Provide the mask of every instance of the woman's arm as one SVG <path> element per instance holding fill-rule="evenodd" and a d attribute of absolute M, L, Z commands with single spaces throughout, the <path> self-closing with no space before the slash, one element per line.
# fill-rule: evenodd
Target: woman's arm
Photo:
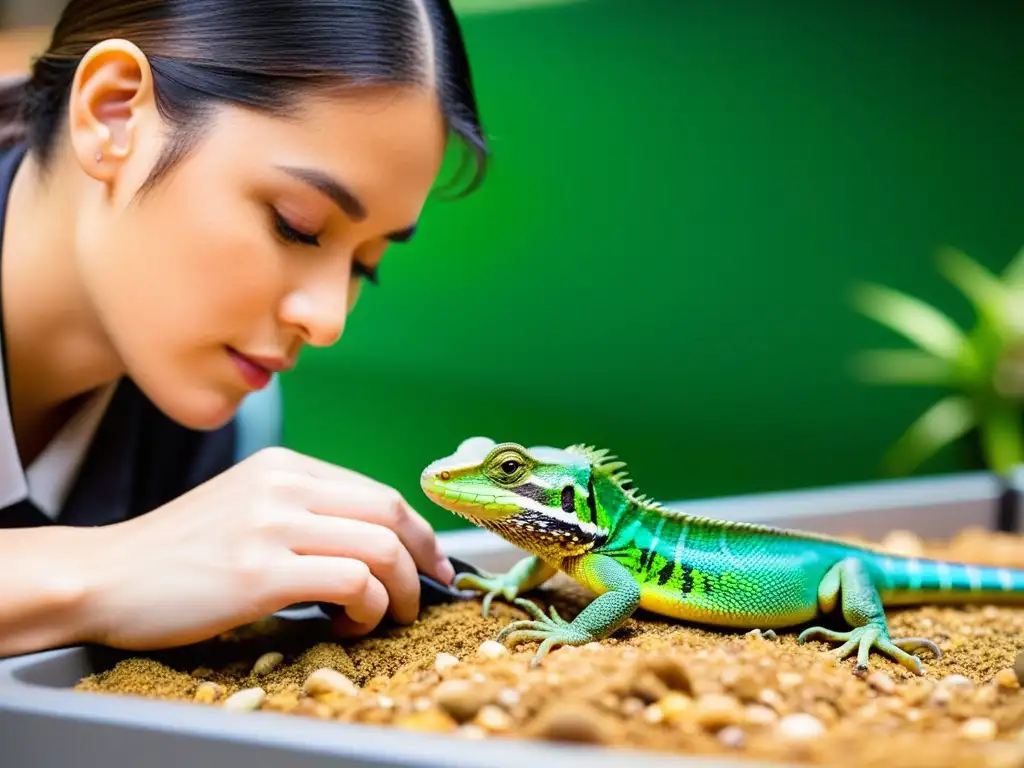
<path fill-rule="evenodd" d="M 91 551 L 93 535 L 97 529 L 48 526 L 39 528 L 0 530 L 0 657 L 33 652 L 82 642 L 86 618 L 84 614 L 90 590 L 83 554 Z"/>

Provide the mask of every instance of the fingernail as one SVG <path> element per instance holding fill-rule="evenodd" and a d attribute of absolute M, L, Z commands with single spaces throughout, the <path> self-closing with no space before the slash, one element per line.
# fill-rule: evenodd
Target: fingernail
<path fill-rule="evenodd" d="M 450 585 L 455 575 L 454 569 L 448 558 L 443 556 L 438 560 L 437 569 L 438 575 L 441 582 L 447 585 Z"/>

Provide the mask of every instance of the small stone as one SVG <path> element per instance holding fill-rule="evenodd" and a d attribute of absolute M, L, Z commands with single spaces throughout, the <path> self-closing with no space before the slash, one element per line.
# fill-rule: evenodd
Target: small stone
<path fill-rule="evenodd" d="M 434 669 L 439 673 L 443 672 L 456 666 L 460 663 L 458 658 L 451 654 L 441 652 L 435 657 Z"/>
<path fill-rule="evenodd" d="M 223 687 L 213 682 L 205 681 L 198 686 L 193 699 L 195 703 L 206 704 L 212 704 L 223 695 L 224 691 Z"/>
<path fill-rule="evenodd" d="M 959 674 L 952 674 L 942 678 L 937 685 L 948 690 L 969 691 L 974 687 L 974 683 L 970 679 L 963 675 Z"/>
<path fill-rule="evenodd" d="M 481 658 L 493 659 L 509 655 L 509 651 L 506 646 L 493 640 L 488 640 L 479 645 L 478 654 Z"/>
<path fill-rule="evenodd" d="M 996 737 L 998 729 L 996 724 L 992 719 L 981 717 L 972 717 L 967 720 L 961 725 L 960 730 L 961 735 L 965 738 L 972 741 L 988 741 L 992 740 Z"/>
<path fill-rule="evenodd" d="M 1004 668 L 996 674 L 994 681 L 998 687 L 1006 689 L 1015 689 L 1020 688 L 1020 682 L 1014 669 L 1010 668 Z"/>
<path fill-rule="evenodd" d="M 394 725 L 407 730 L 438 733 L 450 732 L 456 730 L 458 725 L 453 719 L 444 712 L 434 707 L 421 711 L 416 711 L 395 720 Z"/>
<path fill-rule="evenodd" d="M 740 703 L 734 696 L 710 693 L 700 697 L 696 702 L 695 719 L 699 724 L 708 729 L 715 730 L 730 725 L 735 725 L 743 721 L 744 715 L 744 709 Z"/>
<path fill-rule="evenodd" d="M 591 707 L 580 704 L 566 706 L 557 704 L 550 706 L 539 715 L 534 722 L 533 729 L 540 738 L 554 741 L 597 744 L 603 743 L 610 737 L 606 732 L 605 723 Z"/>
<path fill-rule="evenodd" d="M 689 713 L 694 707 L 694 703 L 692 699 L 684 694 L 674 692 L 669 694 L 655 705 L 661 713 L 661 720 L 666 720 L 671 723 L 679 722 L 685 714 Z"/>
<path fill-rule="evenodd" d="M 467 680 L 448 680 L 440 684 L 435 690 L 435 699 L 438 705 L 454 719 L 460 723 L 471 720 L 479 711 L 483 707 L 493 699 L 493 694 L 487 687 L 474 684 Z"/>
<path fill-rule="evenodd" d="M 293 710 L 291 714 L 316 717 L 320 719 L 330 719 L 333 714 L 331 707 L 318 701 L 313 698 L 301 698 Z"/>
<path fill-rule="evenodd" d="M 504 688 L 497 693 L 496 700 L 500 705 L 507 708 L 512 708 L 521 701 L 521 695 L 517 690 L 510 688 Z"/>
<path fill-rule="evenodd" d="M 888 695 L 895 693 L 896 689 L 896 684 L 887 674 L 879 670 L 875 670 L 868 675 L 867 681 L 870 686 L 881 693 Z"/>
<path fill-rule="evenodd" d="M 650 724 L 657 724 L 663 722 L 664 718 L 664 710 L 657 704 L 652 704 L 645 708 L 643 716 L 644 721 Z"/>
<path fill-rule="evenodd" d="M 259 687 L 245 689 L 239 690 L 224 701 L 221 708 L 231 711 L 249 711 L 259 709 L 267 697 L 266 691 Z"/>
<path fill-rule="evenodd" d="M 782 672 L 777 675 L 779 687 L 783 690 L 787 690 L 795 688 L 803 684 L 804 680 L 804 676 L 798 673 Z"/>
<path fill-rule="evenodd" d="M 811 715 L 804 713 L 794 713 L 781 719 L 778 726 L 780 732 L 785 738 L 795 740 L 808 740 L 817 738 L 825 734 L 825 728 L 821 721 Z"/>
<path fill-rule="evenodd" d="M 758 695 L 758 701 L 770 707 L 778 713 L 784 707 L 784 702 L 780 694 L 776 691 L 769 688 L 764 688 Z"/>
<path fill-rule="evenodd" d="M 1013 668 L 1018 679 L 1024 685 L 1024 649 L 1015 656 Z"/>
<path fill-rule="evenodd" d="M 473 740 L 483 740 L 487 738 L 487 732 L 479 726 L 469 723 L 457 727 L 455 735 L 461 738 Z"/>
<path fill-rule="evenodd" d="M 740 727 L 735 725 L 731 725 L 723 728 L 717 734 L 718 741 L 725 747 L 729 749 L 741 749 L 744 745 L 746 741 L 746 735 Z"/>
<path fill-rule="evenodd" d="M 259 676 L 263 676 L 270 673 L 282 663 L 284 658 L 282 653 L 276 652 L 268 652 L 259 657 L 255 663 L 252 670 L 253 674 Z"/>
<path fill-rule="evenodd" d="M 512 729 L 513 723 L 512 718 L 502 709 L 493 705 L 487 705 L 480 709 L 474 721 L 476 724 L 490 732 L 497 733 L 504 733 Z"/>
<path fill-rule="evenodd" d="M 303 683 L 303 691 L 311 696 L 320 697 L 330 694 L 342 694 L 353 696 L 358 695 L 358 688 L 346 675 L 332 668 L 324 667 L 312 672 Z"/>
<path fill-rule="evenodd" d="M 268 697 L 261 709 L 276 711 L 287 712 L 293 711 L 297 707 L 299 700 L 299 692 L 292 690 L 286 690 L 274 694 Z"/>
<path fill-rule="evenodd" d="M 766 706 L 759 704 L 751 704 L 746 707 L 745 718 L 748 724 L 759 726 L 765 726 L 773 724 L 779 720 L 777 713 L 772 709 Z"/>

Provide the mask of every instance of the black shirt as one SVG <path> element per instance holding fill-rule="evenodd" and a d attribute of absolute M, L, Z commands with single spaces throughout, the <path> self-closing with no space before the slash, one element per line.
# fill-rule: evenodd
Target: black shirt
<path fill-rule="evenodd" d="M 143 514 L 175 498 L 231 466 L 235 461 L 236 424 L 234 420 L 215 430 L 202 432 L 186 428 L 166 417 L 127 376 L 118 381 L 65 497 L 53 516 L 46 514 L 29 498 L 25 469 L 21 466 L 10 425 L 10 386 L 7 362 L 6 334 L 0 305 L 0 363 L 3 369 L 3 390 L 0 394 L 0 522 L 0 528 L 52 525 L 94 526 L 118 522 Z M 0 245 L 3 239 L 7 202 L 14 174 L 26 150 L 21 144 L 0 150 Z"/>

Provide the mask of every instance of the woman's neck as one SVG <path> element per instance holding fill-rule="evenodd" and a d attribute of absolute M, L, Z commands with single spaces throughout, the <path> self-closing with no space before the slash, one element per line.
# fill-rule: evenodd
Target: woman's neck
<path fill-rule="evenodd" d="M 75 249 L 75 233 L 79 223 L 76 202 L 94 181 L 81 172 L 67 149 L 59 146 L 54 155 L 54 169 L 41 179 L 35 157 L 27 154 L 16 173 L 9 196 L 0 260 L 0 293 L 14 428 L 23 462 L 31 461 L 69 417 L 82 396 L 120 377 L 123 366 L 105 333 L 80 278 Z"/>

